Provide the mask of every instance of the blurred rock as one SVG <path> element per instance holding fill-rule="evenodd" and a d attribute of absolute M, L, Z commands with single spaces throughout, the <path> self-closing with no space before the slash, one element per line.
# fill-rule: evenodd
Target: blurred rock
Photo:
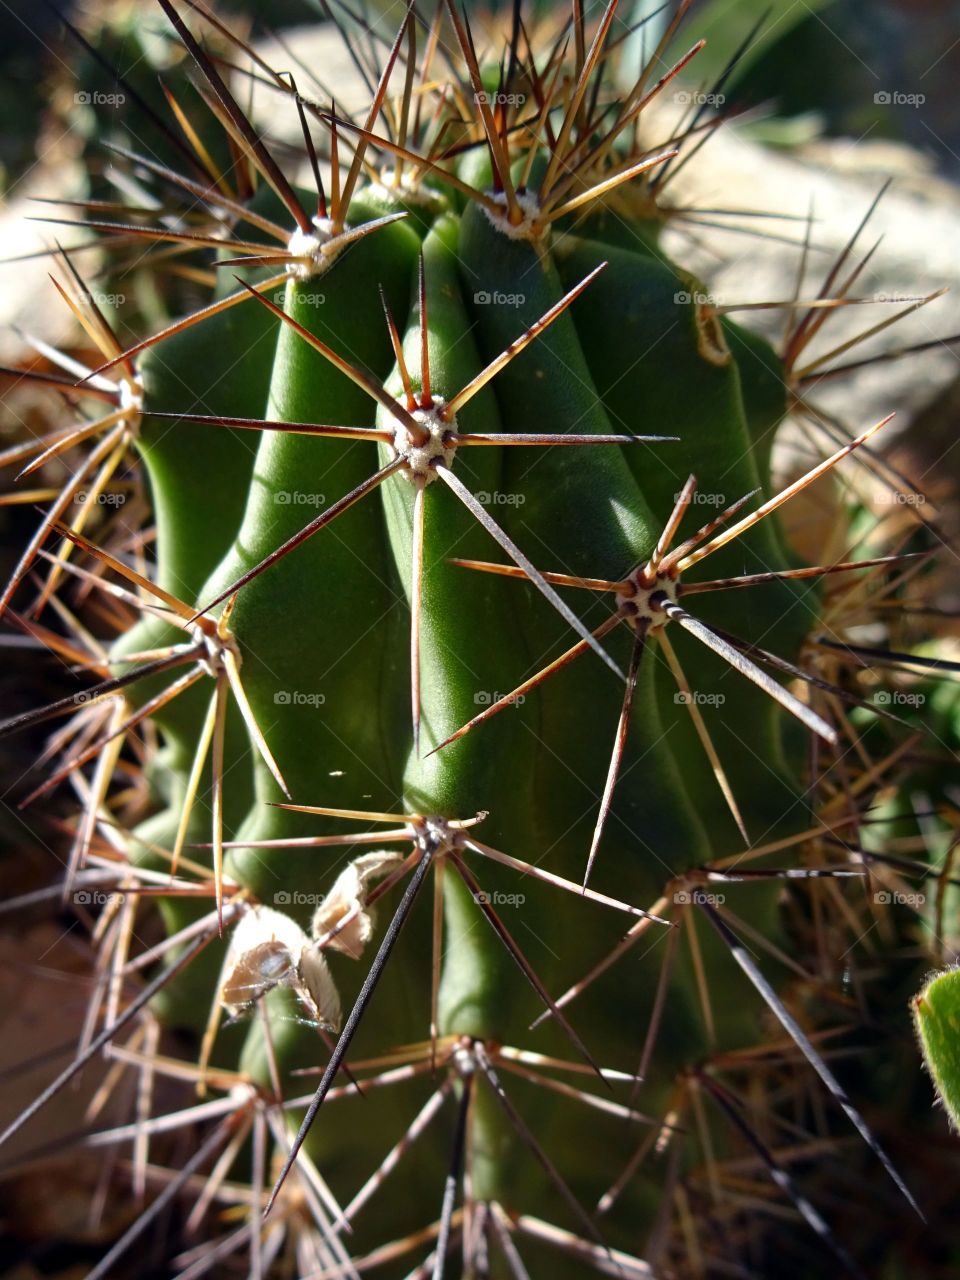
<path fill-rule="evenodd" d="M 702 207 L 746 208 L 796 216 L 814 210 L 813 243 L 801 296 L 814 299 L 830 266 L 846 244 L 891 170 L 898 174 L 863 233 L 847 270 L 880 239 L 881 243 L 853 293 L 878 300 L 875 306 L 846 307 L 834 312 L 802 360 L 806 364 L 909 306 L 907 299 L 947 287 L 950 292 L 829 363 L 841 364 L 960 333 L 960 262 L 954 249 L 960 232 L 960 194 L 954 186 L 929 174 L 924 158 L 903 144 L 883 143 L 875 147 L 847 141 L 818 142 L 807 155 L 793 156 L 762 149 L 731 127 L 719 131 L 692 163 L 680 172 L 673 194 L 674 203 Z M 795 289 L 804 228 L 803 223 L 765 220 L 739 223 L 745 230 L 671 227 L 664 241 L 666 251 L 681 255 L 703 277 L 721 305 L 790 298 Z M 906 430 L 913 416 L 960 375 L 960 350 L 943 345 L 905 360 L 881 363 L 816 388 L 816 402 L 856 430 L 896 410 L 899 416 L 886 432 L 888 442 Z M 786 311 L 757 311 L 736 316 L 780 344 Z M 955 469 L 960 465 L 960 452 L 941 460 Z M 798 244 L 784 246 L 783 236 Z"/>

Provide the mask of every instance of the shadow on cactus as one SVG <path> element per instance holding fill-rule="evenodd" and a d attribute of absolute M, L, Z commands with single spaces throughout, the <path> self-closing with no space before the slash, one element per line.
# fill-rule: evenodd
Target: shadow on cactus
<path fill-rule="evenodd" d="M 85 361 L 39 342 L 37 367 L 3 373 L 65 394 L 71 417 L 2 456 L 39 476 L 63 458 L 74 466 L 15 568 L 0 605 L 21 633 L 72 665 L 77 690 L 0 725 L 10 735 L 62 716 L 25 803 L 68 785 L 80 802 L 62 880 L 48 892 L 87 920 L 100 950 L 83 1037 L 70 1062 L 0 1136 L 24 1144 L 35 1116 L 82 1073 L 105 1072 L 76 1142 L 121 1156 L 113 1176 L 143 1201 L 88 1272 L 119 1275 L 145 1239 L 162 1239 L 166 1269 L 176 1275 L 621 1276 L 890 1275 L 877 1242 L 895 1220 L 894 1267 L 913 1266 L 925 1231 L 954 1256 L 939 1192 L 959 1158 L 941 1134 L 938 1165 L 908 1140 L 931 1099 L 888 1082 L 919 1078 L 906 1005 L 919 966 L 946 954 L 956 818 L 946 768 L 950 739 L 904 699 L 917 678 L 948 703 L 958 666 L 916 629 L 937 572 L 938 524 L 918 505 L 894 532 L 868 515 L 862 478 L 907 492 L 873 447 L 882 423 L 846 428 L 816 407 L 816 386 L 862 366 L 845 355 L 933 294 L 813 358 L 806 351 L 838 309 L 870 302 L 852 293 L 871 256 L 853 260 L 864 222 L 806 299 L 813 235 L 779 237 L 801 260 L 795 297 L 723 306 L 661 246 L 664 226 L 720 218 L 753 235 L 763 214 L 671 204 L 671 180 L 723 121 L 700 108 L 678 120 L 663 110 L 664 92 L 700 52 L 671 53 L 691 4 L 679 4 L 637 73 L 629 18 L 616 3 L 550 23 L 518 6 L 503 24 L 409 6 L 398 32 L 343 8 L 340 35 L 371 101 L 356 117 L 290 53 L 307 94 L 197 2 L 158 1 L 194 66 L 203 124 L 169 95 L 190 165 L 114 147 L 137 190 L 163 193 L 150 209 L 97 200 L 66 221 L 95 232 L 110 276 L 137 246 L 170 313 L 127 338 L 94 299 L 69 249 L 59 290 L 95 349 Z M 240 102 L 243 75 L 291 112 L 300 143 L 274 141 Z M 813 497 L 831 512 L 817 555 L 800 560 L 780 520 Z M 136 529 L 77 499 L 121 479 L 144 494 Z M 786 312 L 782 352 L 731 319 L 761 306 Z M 810 458 L 784 477 L 774 445 L 790 431 Z M 205 295 L 184 315 L 169 263 Z M 122 1082 L 136 1102 L 119 1118 L 107 1104 Z M 837 1209 L 856 1195 L 858 1222 Z"/>

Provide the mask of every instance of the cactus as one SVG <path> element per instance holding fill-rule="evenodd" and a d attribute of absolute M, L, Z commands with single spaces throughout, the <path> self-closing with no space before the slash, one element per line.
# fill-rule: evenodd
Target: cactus
<path fill-rule="evenodd" d="M 406 14 L 394 40 L 351 15 L 372 102 L 356 120 L 256 57 L 256 74 L 295 106 L 303 134 L 301 165 L 260 136 L 198 30 L 246 47 L 200 5 L 158 1 L 189 57 L 222 146 L 208 150 L 198 124 L 183 128 L 206 177 L 131 154 L 138 180 L 183 204 L 163 219 L 97 206 L 86 219 L 108 254 L 136 243 L 186 264 L 207 292 L 197 307 L 129 340 L 86 288 L 72 253 L 61 253 L 58 287 L 99 352 L 86 365 L 30 374 L 78 403 L 80 422 L 8 451 L 29 473 L 78 448 L 83 457 L 25 549 L 0 602 L 12 622 L 95 676 L 77 692 L 6 722 L 7 734 L 71 712 L 40 795 L 69 780 L 84 802 L 68 854 L 67 893 L 104 892 L 102 972 L 83 1050 L 2 1136 L 8 1138 L 99 1054 L 149 1095 L 157 1076 L 180 1082 L 182 1106 L 103 1131 L 100 1142 L 134 1143 L 137 1186 L 170 1130 L 191 1134 L 191 1153 L 90 1274 L 106 1276 L 169 1202 L 185 1197 L 205 1243 L 190 1274 L 233 1263 L 252 1274 L 356 1275 L 377 1263 L 390 1275 L 719 1275 L 832 1266 L 865 1275 L 871 1248 L 828 1207 L 832 1141 L 859 1135 L 862 1167 L 889 1179 L 882 1195 L 919 1212 L 911 1177 L 889 1153 L 872 1087 L 857 1098 L 824 1047 L 853 926 L 879 909 L 862 890 L 887 874 L 920 882 L 950 870 L 892 855 L 906 793 L 892 774 L 913 742 L 873 692 L 879 677 L 855 629 L 895 611 L 932 573 L 928 523 L 879 548 L 857 530 L 857 502 L 838 499 L 821 559 L 800 560 L 780 520 L 810 491 L 851 472 L 886 422 L 860 426 L 820 452 L 825 427 L 810 396 L 850 348 L 803 361 L 863 269 L 853 240 L 810 298 L 786 299 L 789 337 L 781 353 L 738 324 L 661 245 L 676 163 L 698 144 L 701 115 L 664 140 L 647 117 L 700 47 L 671 62 L 670 50 L 690 5 L 681 2 L 653 55 L 631 76 L 617 0 L 554 38 L 520 13 L 486 46 L 456 6 Z M 120 473 L 142 476 L 155 548 L 96 502 Z M 772 440 L 790 415 L 819 456 L 786 481 L 774 477 Z M 114 628 L 95 642 L 68 605 L 72 584 Z M 900 663 L 935 680 L 954 668 L 911 642 Z M 47 579 L 27 616 L 13 610 L 45 556 Z M 892 965 L 909 938 L 902 919 L 886 930 Z M 135 941 L 147 913 L 165 932 L 150 948 Z M 241 157 L 244 182 L 232 183 L 212 155 Z M 881 790 L 889 842 L 869 836 Z M 792 1169 L 805 1143 L 820 1147 L 811 1169 Z M 157 1055 L 161 1034 L 182 1051 Z"/>
<path fill-rule="evenodd" d="M 959 1023 L 956 1002 L 957 984 L 956 969 L 933 975 L 914 1000 L 914 1013 L 917 1031 L 926 1064 L 936 1084 L 938 1094 L 955 1127 L 960 1121 L 960 1082 L 958 1078 L 958 1031 Z"/>

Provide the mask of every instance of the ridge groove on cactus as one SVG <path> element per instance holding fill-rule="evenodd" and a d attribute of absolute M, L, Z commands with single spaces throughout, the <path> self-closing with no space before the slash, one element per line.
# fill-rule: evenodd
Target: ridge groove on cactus
<path fill-rule="evenodd" d="M 29 1175 L 44 1155 L 30 1136 L 78 1080 L 100 1081 L 73 1137 L 137 1203 L 90 1263 L 89 1277 L 124 1275 L 150 1241 L 167 1275 L 504 1277 L 909 1275 L 924 1231 L 960 1266 L 960 1242 L 944 1228 L 942 1191 L 960 1162 L 946 1135 L 907 1138 L 921 1111 L 907 1009 L 917 964 L 955 960 L 957 664 L 931 624 L 948 554 L 938 524 L 882 452 L 891 421 L 840 423 L 818 410 L 817 386 L 863 366 L 858 345 L 940 294 L 903 298 L 852 340 L 831 341 L 831 316 L 873 303 L 865 285 L 871 208 L 837 259 L 820 262 L 812 217 L 780 229 L 798 281 L 792 297 L 721 302 L 662 245 L 668 223 L 695 233 L 699 209 L 675 201 L 676 178 L 724 120 L 701 105 L 668 124 L 662 105 L 702 52 L 690 0 L 638 19 L 618 0 L 560 15 L 520 1 L 503 15 L 409 2 L 397 23 L 338 3 L 331 15 L 370 99 L 359 112 L 297 56 L 276 68 L 200 0 L 156 0 L 169 42 L 162 100 L 118 77 L 159 142 L 149 149 L 103 139 L 110 167 L 91 167 L 90 196 L 41 215 L 55 237 L 81 227 L 94 247 L 51 248 L 52 305 L 67 306 L 82 336 L 67 350 L 36 339 L 30 365 L 1 369 L 10 393 L 51 394 L 46 429 L 0 455 L 18 474 L 3 502 L 43 504 L 0 597 L 6 630 L 62 663 L 69 691 L 10 716 L 0 736 L 26 735 L 43 753 L 22 800 L 71 805 L 57 829 L 65 868 L 42 900 L 82 918 L 95 951 L 80 1042 L 29 1105 L 6 1118 L 0 1144 Z M 918 1031 L 954 1120 L 940 1005 L 928 989 L 914 1004 Z M 247 112 L 250 77 L 296 115 L 299 143 L 279 142 Z M 785 316 L 777 350 L 739 321 L 762 307 Z M 93 281 L 126 281 L 138 304 L 112 313 Z M 89 31 L 69 27 L 79 49 L 103 66 Z M 760 235 L 763 210 L 742 210 L 741 232 Z M 889 1270 L 876 1242 L 896 1222 Z"/>

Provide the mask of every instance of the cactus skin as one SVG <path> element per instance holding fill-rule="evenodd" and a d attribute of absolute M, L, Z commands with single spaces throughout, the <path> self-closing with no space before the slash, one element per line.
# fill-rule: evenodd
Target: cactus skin
<path fill-rule="evenodd" d="M 538 657 L 571 643 L 568 628 L 539 595 L 444 563 L 449 553 L 484 558 L 493 546 L 453 496 L 436 481 L 425 490 L 425 585 L 421 600 L 422 740 L 418 758 L 410 741 L 403 609 L 396 605 L 398 585 L 410 606 L 409 555 L 413 484 L 394 476 L 373 496 L 240 590 L 230 625 L 240 647 L 248 696 L 295 799 L 347 809 L 401 809 L 453 818 L 491 811 L 480 833 L 484 842 L 524 857 L 546 851 L 549 870 L 579 881 L 623 690 L 592 658 L 436 756 L 425 754 L 473 715 L 478 691 L 510 689 Z M 610 252 L 583 240 L 565 258 L 566 278 L 538 248 L 506 239 L 475 205 L 457 219 L 443 214 L 419 243 L 406 223 L 380 230 L 334 263 L 318 281 L 287 284 L 285 313 L 399 394 L 377 287 L 403 329 L 408 367 L 420 368 L 416 265 L 422 251 L 427 290 L 433 393 L 449 398 Z M 508 507 L 501 524 L 521 545 L 550 547 L 548 568 L 614 575 L 650 553 L 694 446 L 658 477 L 668 444 L 644 447 L 646 467 L 617 447 L 543 451 L 528 479 L 529 450 L 460 449 L 456 471 L 474 491 L 523 493 L 526 502 Z M 612 836 L 599 853 L 598 886 L 638 904 L 653 900 L 663 883 L 662 857 L 675 874 L 737 844 L 697 742 L 662 690 L 663 673 L 647 663 L 640 673 Z M 234 544 L 195 596 L 200 607 L 306 524 L 302 507 L 276 499 L 322 485 L 328 504 L 366 478 L 378 466 L 371 445 L 263 432 Z M 460 431 L 556 429 L 600 433 L 613 431 L 575 326 L 584 296 L 457 415 Z M 445 876 L 447 942 L 440 985 L 440 1033 L 508 1044 L 523 1042 L 524 1028 L 539 1011 L 461 882 L 448 869 Z M 269 806 L 282 797 L 261 761 L 254 759 L 255 799 L 246 818 L 230 821 L 237 834 L 226 868 L 261 903 L 304 900 L 330 882 L 319 851 L 245 849 L 242 843 L 334 833 L 343 825 Z M 371 400 L 290 328 L 281 328 L 264 416 L 276 420 L 373 426 Z M 523 927 L 548 945 L 536 948 L 535 967 L 549 988 L 564 983 L 593 963 L 596 944 L 578 932 L 576 906 L 524 881 Z M 404 973 L 389 972 L 359 1044 L 368 1055 L 423 1034 L 428 976 L 409 965 Z M 478 1196 L 536 1205 L 511 1153 L 517 1140 L 490 1101 L 479 1104 L 473 1127 Z M 381 1126 L 373 1109 L 364 1127 L 374 1145 L 362 1147 L 349 1120 L 324 1111 L 313 1129 L 308 1150 L 349 1187 L 374 1160 Z M 622 1062 L 624 1010 L 651 1008 L 650 979 L 637 972 L 623 1004 L 579 1012 L 577 1025 L 603 1061 Z M 727 383 L 725 406 L 705 418 L 727 437 L 742 491 L 754 487 L 735 372 L 710 365 L 703 374 Z M 667 1081 L 688 1061 L 696 996 L 687 981 L 670 1019 L 676 1058 L 662 1045 L 660 1070 Z M 311 1038 L 280 1023 L 273 1047 L 283 1071 L 315 1061 Z M 602 1195 L 611 1162 L 608 1151 L 566 1174 L 584 1204 Z M 515 309 L 478 305 L 461 297 L 472 280 L 494 296 L 525 280 L 525 302 Z M 190 1024 L 199 1030 L 214 996 L 219 957 L 202 962 L 210 994 L 197 998 L 198 961 L 192 968 Z M 183 422 L 175 430 L 249 457 L 244 434 Z M 239 1061 L 269 1085 L 260 1027 L 254 1022 Z M 508 895 L 518 889 L 515 875 L 485 866 L 477 873 L 486 893 Z M 748 1044 L 756 1033 L 755 1010 L 727 1018 L 728 1044 Z M 142 454 L 153 486 L 171 507 L 181 499 L 146 447 Z M 759 694 L 747 702 L 740 735 L 760 707 L 772 735 L 780 721 Z M 772 535 L 762 531 L 760 567 L 784 564 Z M 277 702 L 286 693 L 324 693 L 322 707 Z M 173 899 L 171 927 L 185 927 L 197 910 Z M 777 792 L 765 786 L 756 814 L 766 824 Z M 556 973 L 549 940 L 566 934 L 562 969 Z M 402 1198 L 377 1231 L 403 1227 Z M 680 278 L 658 269 L 670 296 L 656 299 L 662 312 Z M 657 403 L 634 431 L 664 423 Z M 614 636 L 610 647 L 625 667 L 630 650 Z M 435 1154 L 410 1178 L 427 1185 Z M 422 921 L 408 943 L 429 949 Z M 565 1052 L 556 1031 L 537 1046 Z M 535 1103 L 524 1110 L 530 1124 L 544 1108 Z M 666 423 L 682 436 L 693 423 Z M 703 955 L 720 957 L 708 936 Z M 664 738 L 665 711 L 675 724 Z M 692 340 L 686 359 L 700 361 Z M 243 734 L 234 714 L 229 732 Z"/>
<path fill-rule="evenodd" d="M 661 1189 L 697 1158 L 685 1135 L 702 1129 L 715 1054 L 748 1054 L 769 1035 L 772 1012 L 804 1021 L 775 994 L 759 999 L 717 923 L 707 873 L 745 845 L 717 776 L 726 778 L 752 841 L 789 842 L 814 823 L 809 740 L 780 705 L 677 623 L 667 628 L 721 766 L 711 760 L 660 648 L 618 625 L 601 642 L 624 672 L 638 662 L 620 769 L 586 897 L 580 895 L 625 689 L 591 652 L 451 743 L 450 735 L 577 642 L 569 624 L 533 586 L 451 563 L 509 559 L 439 474 L 422 484 L 422 585 L 414 581 L 418 476 L 396 472 L 262 573 L 259 567 L 312 520 L 395 459 L 396 406 L 421 414 L 426 368 L 436 414 L 515 343 L 522 348 L 446 423 L 451 433 L 492 437 L 486 445 L 450 444 L 449 469 L 541 571 L 618 583 L 649 559 L 691 473 L 708 502 L 687 512 L 674 544 L 748 492 L 772 497 L 771 453 L 791 374 L 764 340 L 715 314 L 694 277 L 662 255 L 650 200 L 559 219 L 556 232 L 515 235 L 487 147 L 476 144 L 450 169 L 475 192 L 425 172 L 425 195 L 362 180 L 344 215 L 349 229 L 405 213 L 270 291 L 206 318 L 148 349 L 137 363 L 146 395 L 138 449 L 157 521 L 155 581 L 194 611 L 229 626 L 250 708 L 286 783 L 286 797 L 235 701 L 224 710 L 223 765 L 206 766 L 186 838 L 193 866 L 210 857 L 213 774 L 221 772 L 227 925 L 150 1006 L 166 1026 L 200 1040 L 219 1001 L 230 927 L 250 901 L 286 913 L 303 930 L 349 860 L 372 846 L 350 814 L 410 814 L 413 846 L 426 859 L 427 827 L 485 817 L 441 848 L 349 1049 L 348 1063 L 415 1051 L 437 1031 L 443 1056 L 431 1081 L 462 1107 L 474 1198 L 554 1221 L 588 1240 L 596 1225 L 573 1213 L 497 1094 L 492 1067 L 581 1207 L 598 1204 L 648 1133 L 634 1106 L 661 1125 L 655 1153 L 603 1219 L 602 1241 L 637 1256 L 659 1235 L 665 1275 L 688 1275 Z M 782 577 L 797 565 L 773 513 L 689 572 L 690 583 L 754 574 L 782 575 L 742 590 L 690 596 L 696 618 L 798 665 L 824 616 L 821 581 Z M 331 1054 L 289 989 L 251 999 L 252 1021 L 220 1028 L 202 1071 L 238 1070 L 264 1106 L 311 1091 L 297 1071 L 323 1069 Z M 302 1148 L 345 1205 L 431 1095 L 420 1075 L 416 1104 L 377 1087 L 358 1100 L 339 1075 Z M 161 871 L 179 833 L 197 746 L 210 716 L 211 681 L 205 678 L 155 717 L 162 745 L 147 767 L 154 811 L 130 833 L 126 851 L 134 872 Z M 357 1257 L 432 1220 L 423 1207 L 447 1177 L 454 1123 L 448 1103 L 445 1131 L 420 1136 L 372 1210 L 362 1209 L 349 1248 Z M 585 1049 L 603 1068 L 635 1073 L 651 1022 L 659 1026 L 643 1080 L 608 1104 L 601 1082 L 570 1076 L 617 1119 L 599 1138 L 589 1110 L 508 1073 L 506 1047 L 570 1061 Z M 591 972 L 654 905 L 658 919 L 634 951 L 566 1012 L 529 1031 L 544 1009 L 537 982 L 554 998 Z M 791 945 L 775 876 L 736 897 L 736 922 L 775 949 Z M 945 974 L 917 998 L 917 1029 L 955 1121 L 957 1087 L 944 1063 Z M 349 1010 L 403 886 L 398 878 L 378 905 L 380 918 L 359 966 L 330 951 L 330 971 Z M 121 673 L 130 654 L 182 641 L 182 633 L 148 614 L 111 648 L 111 670 Z M 174 939 L 210 913 L 216 861 L 200 897 L 159 895 L 163 926 Z M 509 445 L 496 437 L 515 434 L 678 436 L 651 444 Z M 589 629 L 604 623 L 625 597 L 564 586 L 560 591 Z M 549 207 L 549 148 L 511 165 L 530 174 L 523 209 Z M 265 280 L 277 265 L 233 261 L 228 251 L 214 299 Z M 419 616 L 419 746 L 411 724 L 410 624 Z M 540 1264 L 562 1280 L 584 1274 L 586 1256 L 571 1249 Z M 285 203 L 264 185 L 247 210 L 289 224 Z M 129 706 L 141 706 L 165 684 L 161 676 L 130 689 Z M 708 1130 L 721 1155 L 738 1149 L 729 1129 Z M 299 1102 L 278 1119 L 290 1139 L 305 1110 Z M 303 423 L 351 429 L 357 438 L 301 431 Z M 203 416 L 269 424 L 259 431 L 201 420 Z M 555 308 L 559 312 L 532 342 L 517 341 Z M 522 862 L 521 869 L 484 857 L 484 845 Z M 508 948 L 515 944 L 536 974 L 523 973 Z M 561 301 L 606 263 L 566 310 Z M 235 236 L 258 235 L 256 223 L 237 222 Z M 618 915 L 596 892 L 633 912 Z M 317 193 L 296 189 L 305 210 Z M 731 1241 L 730 1267 L 745 1258 Z"/>
<path fill-rule="evenodd" d="M 916 1030 L 926 1064 L 935 1083 L 938 1095 L 946 1110 L 955 1129 L 960 1129 L 960 971 L 952 969 L 934 976 L 914 999 L 913 1008 Z"/>

